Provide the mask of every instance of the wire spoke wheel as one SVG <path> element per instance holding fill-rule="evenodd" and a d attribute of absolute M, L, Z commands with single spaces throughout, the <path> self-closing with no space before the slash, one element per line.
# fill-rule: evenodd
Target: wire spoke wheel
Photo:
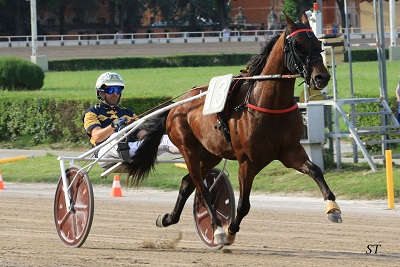
<path fill-rule="evenodd" d="M 68 247 L 81 247 L 89 234 L 93 218 L 94 210 L 94 200 L 92 184 L 86 172 L 82 171 L 79 172 L 79 167 L 72 167 L 66 170 L 67 187 L 69 187 L 68 194 L 70 209 L 68 210 L 65 200 L 64 186 L 62 178 L 59 180 L 56 191 L 54 202 L 54 218 L 56 230 L 59 238 L 64 245 Z"/>
<path fill-rule="evenodd" d="M 221 222 L 223 227 L 228 227 L 234 218 L 235 214 L 235 196 L 229 179 L 225 173 L 224 173 L 216 180 L 221 171 L 221 170 L 214 168 L 208 173 L 207 177 L 204 181 L 205 184 L 210 191 L 213 206 L 218 218 Z M 207 248 L 214 249 L 221 249 L 223 245 L 219 245 L 214 242 L 213 228 L 211 226 L 211 217 L 206 209 L 195 193 L 193 212 L 196 230 L 201 240 Z"/>

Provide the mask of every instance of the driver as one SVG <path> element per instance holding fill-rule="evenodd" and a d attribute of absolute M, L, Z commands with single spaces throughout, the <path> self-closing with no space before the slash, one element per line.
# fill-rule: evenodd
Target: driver
<path fill-rule="evenodd" d="M 127 125 L 138 119 L 137 115 L 129 109 L 119 105 L 122 93 L 125 87 L 124 80 L 118 73 L 112 72 L 105 72 L 98 77 L 95 88 L 97 97 L 100 102 L 86 110 L 83 119 L 84 127 L 90 138 L 90 142 L 94 148 L 109 138 L 111 138 L 121 129 Z M 120 158 L 127 162 L 132 157 L 137 149 L 141 145 L 141 141 L 147 132 L 139 127 L 129 137 L 117 143 L 115 139 L 100 149 L 97 156 L 107 158 Z M 179 150 L 169 139 L 167 135 L 164 135 L 159 146 L 159 154 L 166 153 L 179 154 Z M 100 166 L 105 168 L 111 163 L 107 162 L 99 162 Z"/>

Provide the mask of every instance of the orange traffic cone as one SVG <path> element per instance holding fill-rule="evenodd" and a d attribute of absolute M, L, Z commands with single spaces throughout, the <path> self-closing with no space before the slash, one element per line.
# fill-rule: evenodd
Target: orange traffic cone
<path fill-rule="evenodd" d="M 122 197 L 122 191 L 120 183 L 120 179 L 118 175 L 115 175 L 114 178 L 113 184 L 111 192 L 111 197 Z"/>
<path fill-rule="evenodd" d="M 0 171 L 0 190 L 5 190 L 2 178 L 2 171 Z"/>

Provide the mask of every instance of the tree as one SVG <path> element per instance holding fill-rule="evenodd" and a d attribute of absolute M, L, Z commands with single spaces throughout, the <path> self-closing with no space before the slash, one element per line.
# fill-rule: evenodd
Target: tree
<path fill-rule="evenodd" d="M 283 12 L 289 17 L 293 20 L 296 20 L 299 16 L 298 17 L 297 5 L 296 0 L 285 0 L 285 1 L 282 7 Z M 283 16 L 282 15 L 281 20 L 285 17 Z"/>
<path fill-rule="evenodd" d="M 228 13 L 229 11 L 228 0 L 150 0 L 148 6 L 152 13 L 159 16 L 163 22 L 164 21 L 178 23 L 188 22 L 191 30 L 197 30 L 206 24 L 215 23 L 219 23 L 220 28 L 227 23 Z"/>
<path fill-rule="evenodd" d="M 219 24 L 219 30 L 222 30 L 228 22 L 228 11 L 229 13 L 228 2 L 230 1 L 222 0 L 191 0 L 190 5 L 191 16 L 193 19 L 193 26 L 203 25 L 211 22 Z"/>
<path fill-rule="evenodd" d="M 182 16 L 182 11 L 185 10 L 186 6 L 186 1 L 168 0 L 151 0 L 148 4 L 148 8 L 155 16 L 159 16 L 162 21 L 171 22 L 175 20 L 175 16 L 179 17 Z"/>
<path fill-rule="evenodd" d="M 318 0 L 298 0 L 297 3 L 297 18 L 296 16 L 295 20 L 298 20 L 301 15 L 302 11 L 304 10 L 308 10 L 312 9 L 313 5 L 313 3 L 317 1 Z"/>
<path fill-rule="evenodd" d="M 65 34 L 65 8 L 69 1 L 67 0 L 37 0 L 37 9 L 40 10 L 45 10 L 54 14 L 58 19 L 60 24 L 59 29 L 59 34 Z"/>
<path fill-rule="evenodd" d="M 79 19 L 81 23 L 84 23 L 86 18 L 87 14 L 98 7 L 97 0 L 87 0 L 83 1 L 77 0 L 37 0 L 37 10 L 46 10 L 51 12 L 57 16 L 60 24 L 59 30 L 59 34 L 63 35 L 66 31 L 65 22 L 65 12 L 67 8 L 72 8 L 75 13 L 75 17 Z"/>
<path fill-rule="evenodd" d="M 132 32 L 141 26 L 141 21 L 143 13 L 147 10 L 148 3 L 153 1 L 149 0 L 110 0 L 109 10 L 110 18 L 110 30 L 116 31 L 116 25 L 119 25 L 119 30 L 126 32 Z M 115 22 L 115 16 L 118 20 L 118 23 Z M 168 0 L 164 2 L 168 2 Z"/>
<path fill-rule="evenodd" d="M 115 28 L 116 23 L 115 20 L 116 6 L 116 2 L 114 1 L 110 1 L 109 4 L 108 13 L 109 11 L 109 27 L 114 30 Z"/>
<path fill-rule="evenodd" d="M 219 22 L 220 28 L 219 28 L 220 30 L 224 29 L 227 24 L 229 24 L 230 21 L 229 20 L 228 14 L 230 10 L 229 1 L 223 0 L 216 0 L 217 14 L 217 21 Z"/>
<path fill-rule="evenodd" d="M 135 29 L 140 28 L 142 16 L 146 9 L 146 1 L 134 0 L 132 0 L 127 3 L 127 13 L 125 19 L 125 25 L 124 30 L 128 32 L 133 32 L 134 30 Z"/>
<path fill-rule="evenodd" d="M 0 31 L 5 32 L 9 32 L 13 34 L 18 36 L 27 34 L 27 26 L 30 25 L 30 2 L 28 2 L 25 0 L 0 0 Z M 23 18 L 29 18 L 28 20 Z"/>

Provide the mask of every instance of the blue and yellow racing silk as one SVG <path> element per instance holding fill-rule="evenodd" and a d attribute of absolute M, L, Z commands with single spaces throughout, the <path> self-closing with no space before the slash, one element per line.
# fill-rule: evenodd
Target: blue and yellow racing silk
<path fill-rule="evenodd" d="M 98 127 L 104 128 L 110 125 L 114 121 L 120 118 L 126 117 L 129 120 L 132 116 L 136 120 L 138 119 L 137 115 L 132 111 L 126 108 L 122 107 L 118 105 L 114 107 L 111 107 L 101 102 L 93 106 L 86 110 L 83 119 L 84 127 L 87 133 L 90 137 L 90 143 L 94 146 L 98 145 L 102 142 L 98 143 L 94 142 L 94 141 L 89 133 L 93 128 Z"/>

